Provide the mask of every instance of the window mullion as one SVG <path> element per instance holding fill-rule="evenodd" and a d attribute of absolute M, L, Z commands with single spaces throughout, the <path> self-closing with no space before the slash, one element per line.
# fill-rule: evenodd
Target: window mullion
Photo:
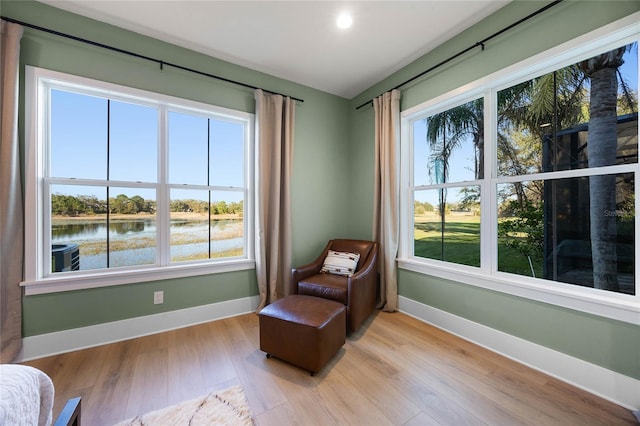
<path fill-rule="evenodd" d="M 636 212 L 634 220 L 635 220 L 635 234 L 634 238 L 635 244 L 635 265 L 640 265 L 640 250 L 637 250 L 638 244 L 640 240 L 640 216 L 636 213 L 640 211 L 640 196 L 638 196 L 640 191 L 637 185 L 639 181 L 640 177 L 640 164 L 638 164 L 634 173 L 634 181 L 636 182 L 635 193 L 635 205 L 634 207 Z M 636 267 L 634 269 L 635 276 L 634 278 L 635 288 L 635 292 L 636 298 L 640 299 L 640 268 Z"/>
<path fill-rule="evenodd" d="M 400 154 L 401 158 L 400 165 L 400 213 L 399 242 L 399 248 L 398 257 L 402 258 L 413 257 L 413 251 L 412 247 L 413 238 L 413 224 L 414 220 L 413 216 L 414 194 L 415 189 L 411 180 L 411 176 L 413 176 L 413 140 L 413 132 L 410 130 L 412 126 L 410 118 L 404 117 L 402 121 L 400 142 L 401 146 Z"/>
<path fill-rule="evenodd" d="M 110 242 L 110 218 L 111 216 L 110 199 L 111 192 L 109 183 L 110 173 L 110 144 L 111 122 L 111 103 L 110 99 L 107 99 L 107 112 L 106 117 L 107 123 L 106 127 L 107 131 L 106 136 L 106 181 L 107 179 L 106 196 L 107 209 L 106 216 L 106 225 L 107 229 L 106 234 L 106 267 L 110 268 L 110 255 L 111 251 Z"/>
<path fill-rule="evenodd" d="M 486 273 L 494 273 L 497 269 L 498 246 L 497 237 L 497 225 L 498 221 L 497 206 L 497 192 L 494 180 L 497 174 L 497 91 L 488 89 L 484 96 L 484 135 L 485 139 L 484 148 L 484 178 L 481 184 L 481 226 L 480 230 L 481 246 L 481 270 Z"/>
<path fill-rule="evenodd" d="M 169 155 L 168 149 L 169 145 L 168 137 L 168 110 L 166 106 L 160 106 L 158 112 L 159 116 L 158 127 L 158 183 L 156 191 L 157 202 L 156 219 L 158 225 L 156 229 L 158 245 L 158 249 L 156 253 L 157 263 L 162 266 L 168 265 L 170 258 L 170 191 L 168 183 L 169 171 L 168 167 Z"/>
<path fill-rule="evenodd" d="M 37 211 L 35 219 L 37 234 L 44 237 L 38 240 L 41 244 L 36 243 L 37 248 L 36 263 L 36 277 L 48 275 L 51 270 L 51 256 L 49 255 L 51 244 L 51 184 L 47 179 L 50 175 L 50 146 L 45 141 L 49 139 L 51 131 L 51 88 L 45 84 L 37 84 L 37 96 L 42 97 L 43 105 L 37 100 L 38 116 L 43 118 L 37 122 L 36 163 L 39 174 L 36 179 L 37 187 L 35 191 Z M 31 226 L 26 226 L 25 235 L 30 232 Z M 27 279 L 29 268 L 26 268 L 26 275 Z M 25 257 L 29 259 L 30 255 Z"/>
<path fill-rule="evenodd" d="M 211 258 L 212 254 L 211 246 L 212 234 L 212 230 L 211 207 L 212 202 L 211 177 L 211 157 L 212 153 L 211 146 L 211 125 L 210 118 L 207 118 L 207 185 L 209 186 L 208 195 L 208 231 L 208 257 Z"/>

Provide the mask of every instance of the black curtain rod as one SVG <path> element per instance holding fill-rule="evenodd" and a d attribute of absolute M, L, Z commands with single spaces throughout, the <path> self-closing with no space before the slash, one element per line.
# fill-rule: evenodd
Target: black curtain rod
<path fill-rule="evenodd" d="M 541 13 L 562 2 L 564 0 L 556 0 L 552 2 L 534 12 L 489 36 L 482 40 L 472 45 L 448 58 L 411 78 L 397 85 L 390 90 L 398 89 L 408 84 L 430 72 L 461 56 L 477 47 L 481 47 L 481 51 L 485 49 L 485 43 L 524 22 Z M 374 98 L 358 106 L 355 110 L 358 110 L 372 102 Z"/>
<path fill-rule="evenodd" d="M 101 43 L 79 37 L 29 23 L 14 19 L 4 16 L 0 16 L 0 19 L 13 23 L 19 24 L 23 26 L 73 40 L 109 50 L 124 54 L 156 63 L 160 65 L 161 71 L 165 65 L 167 66 L 205 76 L 255 90 L 261 88 L 251 85 L 191 68 L 161 60 L 147 56 Z M 304 102 L 304 100 L 265 89 L 262 90 L 268 93 L 289 97 L 295 101 Z"/>

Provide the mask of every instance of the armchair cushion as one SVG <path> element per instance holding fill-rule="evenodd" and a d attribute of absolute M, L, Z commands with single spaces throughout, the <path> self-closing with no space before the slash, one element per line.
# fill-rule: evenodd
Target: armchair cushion
<path fill-rule="evenodd" d="M 339 302 L 345 305 L 348 303 L 348 279 L 343 276 L 332 274 L 317 274 L 306 278 L 298 282 L 298 294 L 319 297 Z"/>
<path fill-rule="evenodd" d="M 344 276 L 350 276 L 355 273 L 360 257 L 360 253 L 341 252 L 339 251 L 329 250 L 320 271 L 322 273 L 329 273 Z"/>

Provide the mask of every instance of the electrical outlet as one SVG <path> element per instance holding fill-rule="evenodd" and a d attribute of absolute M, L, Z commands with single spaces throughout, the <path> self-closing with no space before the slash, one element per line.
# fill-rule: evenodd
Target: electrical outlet
<path fill-rule="evenodd" d="M 160 304 L 164 303 L 164 292 L 162 291 L 155 291 L 154 294 L 154 304 Z"/>

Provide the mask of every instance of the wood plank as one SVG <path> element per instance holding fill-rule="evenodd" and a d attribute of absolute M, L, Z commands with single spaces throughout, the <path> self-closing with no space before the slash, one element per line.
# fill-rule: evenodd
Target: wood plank
<path fill-rule="evenodd" d="M 202 327 L 196 326 L 181 330 L 174 330 L 168 333 L 167 383 L 168 387 L 167 398 L 170 405 L 196 398 L 207 393 L 202 368 L 201 359 L 198 350 L 199 349 L 196 330 Z"/>
<path fill-rule="evenodd" d="M 131 388 L 131 378 L 134 373 L 135 363 L 130 361 L 137 359 L 140 349 L 140 340 L 136 339 L 107 345 L 101 347 L 103 355 L 101 365 L 97 365 L 96 384 L 88 396 L 83 396 L 82 405 L 82 423 L 87 424 L 113 424 L 124 419 L 124 411 L 128 401 Z M 115 411 L 112 407 L 116 407 Z"/>
<path fill-rule="evenodd" d="M 382 363 L 378 357 L 372 357 L 370 352 L 360 349 L 357 344 L 350 344 L 345 355 L 335 367 L 351 384 L 352 392 L 365 395 L 386 417 L 397 423 L 404 424 L 421 413 L 421 409 L 409 399 L 405 395 L 402 390 L 394 386 L 388 386 L 380 387 L 380 383 L 387 382 L 390 376 L 398 375 L 399 371 L 394 372 L 395 367 L 387 368 L 378 368 L 386 363 Z"/>
<path fill-rule="evenodd" d="M 126 406 L 122 413 L 124 414 L 120 420 L 124 420 L 144 413 L 162 408 L 168 405 L 168 358 L 167 349 L 160 347 L 156 349 L 146 347 L 138 356 L 134 363 L 133 373 L 131 377 L 131 386 Z"/>
<path fill-rule="evenodd" d="M 199 358 L 205 386 L 210 390 L 217 389 L 217 384 L 228 382 L 237 378 L 233 364 L 231 360 L 232 352 L 228 350 L 225 344 L 225 323 L 222 321 L 216 321 L 198 326 L 195 337 L 196 341 L 195 345 Z"/>
<path fill-rule="evenodd" d="M 370 425 L 393 425 L 392 419 L 387 418 L 370 399 L 366 395 L 356 391 L 351 383 L 335 369 L 328 372 L 321 386 L 316 387 L 319 399 L 327 412 L 330 413 L 331 417 L 337 419 L 336 424 L 348 424 L 357 418 L 359 424 Z M 379 389 L 381 393 L 385 389 Z"/>
<path fill-rule="evenodd" d="M 280 385 L 282 379 L 277 375 L 270 373 L 273 363 L 269 363 L 263 352 L 246 338 L 241 323 L 236 316 L 225 320 L 224 339 L 224 344 L 227 351 L 234 354 L 232 361 L 236 375 L 243 385 L 247 397 L 255 414 L 260 414 L 286 402 L 287 398 Z M 247 314 L 253 316 L 256 322 L 255 314 Z"/>

